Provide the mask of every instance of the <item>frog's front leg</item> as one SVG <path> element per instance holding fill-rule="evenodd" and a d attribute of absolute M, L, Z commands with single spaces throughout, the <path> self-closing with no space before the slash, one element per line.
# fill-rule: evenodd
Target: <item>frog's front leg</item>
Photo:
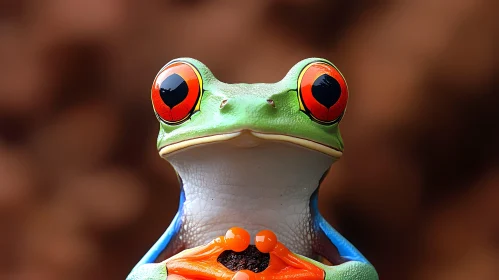
<path fill-rule="evenodd" d="M 168 248 L 171 243 L 171 239 L 173 239 L 176 234 L 171 228 L 175 224 L 173 223 L 161 237 L 148 252 L 136 265 L 126 279 L 127 280 L 165 280 L 168 274 L 166 266 L 165 261 L 158 263 L 154 262 L 160 258 L 160 256 L 163 251 L 168 250 Z"/>
<path fill-rule="evenodd" d="M 169 245 L 171 245 L 173 240 L 178 233 L 180 225 L 180 218 L 178 213 L 168 228 L 160 238 L 146 254 L 136 265 L 126 279 L 127 280 L 163 280 L 167 279 L 167 269 L 165 261 L 158 263 L 154 263 L 160 257 L 161 253 L 168 249 Z"/>
<path fill-rule="evenodd" d="M 185 195 L 182 188 L 182 181 L 179 176 L 179 180 L 181 187 L 181 194 L 179 206 L 179 209 L 173 220 L 164 233 L 136 265 L 126 279 L 127 280 L 162 280 L 166 279 L 167 273 L 165 262 L 155 263 L 156 261 L 161 260 L 162 255 L 166 255 L 168 257 L 179 253 L 173 249 L 174 241 L 177 237 L 180 231 L 182 224 L 183 204 L 185 200 Z"/>
<path fill-rule="evenodd" d="M 332 262 L 336 261 L 341 263 L 340 264 L 334 265 L 327 265 L 311 260 L 310 261 L 323 269 L 325 273 L 325 280 L 353 279 L 358 280 L 379 280 L 378 275 L 375 269 L 368 261 L 355 247 L 328 224 L 323 217 L 319 213 L 319 217 L 315 217 L 319 232 L 319 236 L 323 236 L 327 239 L 326 242 L 335 246 L 339 255 L 339 260 L 336 254 L 336 250 L 333 250 L 332 246 L 320 245 L 321 248 L 315 250 Z"/>
<path fill-rule="evenodd" d="M 313 260 L 310 261 L 322 268 L 325 272 L 325 280 L 353 279 L 358 280 L 378 280 L 379 278 L 375 269 L 363 255 L 345 238 L 332 227 L 322 216 L 318 210 L 318 188 L 311 199 L 310 205 L 314 223 L 314 228 L 318 233 L 319 240 L 314 247 L 314 251 L 332 262 L 338 264 L 330 266 L 323 264 Z"/>
<path fill-rule="evenodd" d="M 147 263 L 138 265 L 127 278 L 127 280 L 164 280 L 168 277 L 175 278 L 184 279 L 184 276 L 206 276 L 210 279 L 210 276 L 216 276 L 218 280 L 220 276 L 226 273 L 220 264 L 219 267 L 212 265 L 214 259 L 222 252 L 228 248 L 225 237 L 219 237 L 208 244 L 189 249 L 184 250 L 159 263 Z"/>

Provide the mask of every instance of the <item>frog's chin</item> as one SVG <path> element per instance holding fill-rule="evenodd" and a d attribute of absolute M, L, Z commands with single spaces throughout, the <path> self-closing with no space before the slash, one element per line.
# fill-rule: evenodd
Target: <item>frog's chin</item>
<path fill-rule="evenodd" d="M 343 153 L 339 150 L 307 139 L 287 135 L 257 132 L 250 130 L 242 130 L 240 131 L 223 134 L 219 134 L 195 138 L 190 139 L 167 145 L 159 149 L 159 153 L 162 157 L 166 157 L 178 151 L 202 145 L 207 145 L 212 143 L 223 142 L 242 148 L 250 148 L 258 146 L 263 142 L 267 141 L 276 142 L 280 142 L 292 144 L 328 155 L 337 159 L 341 157 Z"/>

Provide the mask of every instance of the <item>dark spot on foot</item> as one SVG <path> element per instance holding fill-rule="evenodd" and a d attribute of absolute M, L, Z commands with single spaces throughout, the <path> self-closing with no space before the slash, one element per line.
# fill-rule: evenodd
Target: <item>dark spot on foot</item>
<path fill-rule="evenodd" d="M 258 273 L 264 271 L 268 267 L 270 259 L 270 255 L 267 253 L 263 253 L 258 250 L 255 245 L 249 245 L 247 249 L 241 252 L 236 252 L 229 250 L 222 252 L 216 260 L 232 271 L 249 270 L 253 272 Z"/>

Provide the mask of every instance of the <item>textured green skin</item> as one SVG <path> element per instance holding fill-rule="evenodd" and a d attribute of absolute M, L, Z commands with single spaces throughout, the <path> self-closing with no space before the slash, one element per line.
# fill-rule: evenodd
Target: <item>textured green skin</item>
<path fill-rule="evenodd" d="M 311 62 L 322 61 L 333 64 L 329 61 L 318 58 L 310 58 L 301 61 L 294 66 L 281 81 L 271 84 L 227 84 L 219 81 L 204 64 L 194 59 L 188 58 L 182 58 L 177 60 L 189 62 L 197 68 L 203 81 L 203 94 L 199 111 L 194 113 L 187 121 L 177 125 L 166 124 L 160 120 L 160 130 L 157 142 L 158 149 L 168 145 L 190 139 L 239 131 L 243 129 L 248 129 L 257 132 L 288 135 L 309 140 L 343 151 L 343 143 L 339 129 L 339 123 L 328 125 L 319 124 L 301 111 L 297 94 L 297 81 L 302 69 Z M 325 280 L 353 279 L 358 280 L 377 280 L 378 276 L 374 268 L 371 264 L 355 261 L 351 261 L 335 266 L 329 266 L 303 256 L 297 256 L 318 266 L 325 271 Z M 166 264 L 162 263 L 141 265 L 128 276 L 126 280 L 164 280 L 167 276 Z M 273 100 L 276 108 L 268 105 L 267 99 Z M 220 105 L 223 100 L 228 100 L 227 104 L 221 109 Z"/>
<path fill-rule="evenodd" d="M 330 125 L 323 125 L 314 121 L 300 110 L 297 92 L 297 81 L 302 69 L 311 62 L 320 61 L 330 62 L 324 59 L 314 58 L 306 59 L 296 64 L 281 81 L 271 84 L 228 84 L 218 81 L 204 64 L 194 59 L 188 58 L 177 59 L 186 61 L 194 65 L 199 71 L 202 78 L 204 91 L 201 102 L 200 110 L 192 115 L 190 119 L 178 125 L 170 125 L 160 121 L 160 130 L 157 143 L 158 148 L 188 139 L 239 131 L 243 129 L 248 129 L 258 132 L 288 135 L 314 141 L 336 149 L 343 152 L 343 143 L 337 123 Z M 267 99 L 273 99 L 276 109 L 268 105 Z M 225 98 L 229 101 L 221 110 L 220 105 Z"/>
<path fill-rule="evenodd" d="M 131 274 L 125 279 L 128 280 L 165 280 L 167 277 L 167 272 L 166 265 L 163 261 L 162 263 L 154 263 L 141 265 L 141 266 L 133 270 Z"/>
<path fill-rule="evenodd" d="M 325 271 L 325 280 L 343 280 L 347 279 L 358 280 L 379 280 L 378 275 L 374 267 L 370 264 L 360 262 L 356 261 L 352 261 L 346 262 L 340 265 L 332 266 L 326 265 L 306 257 L 300 255 L 296 255 L 302 259 L 311 262 Z"/>

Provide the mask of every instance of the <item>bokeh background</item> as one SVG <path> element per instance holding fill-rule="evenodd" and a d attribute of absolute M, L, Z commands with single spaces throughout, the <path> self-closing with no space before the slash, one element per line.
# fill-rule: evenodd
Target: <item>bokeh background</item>
<path fill-rule="evenodd" d="M 85 279 L 122 279 L 167 227 L 177 209 L 179 190 L 172 168 L 157 155 L 155 144 L 158 126 L 150 104 L 149 90 L 157 71 L 171 59 L 184 56 L 194 57 L 207 64 L 217 77 L 226 82 L 274 82 L 282 78 L 292 65 L 306 57 L 324 57 L 334 62 L 348 79 L 351 95 L 348 112 L 341 125 L 346 148 L 343 158 L 335 165 L 321 190 L 320 207 L 327 219 L 360 249 L 376 267 L 383 280 L 419 279 L 499 279 L 499 136 L 498 1 L 470 0 L 413 1 L 409 0 L 374 1 L 278 0 L 257 1 L 89 0 L 4 0 L 0 5 L 0 279 L 24 280 Z"/>

